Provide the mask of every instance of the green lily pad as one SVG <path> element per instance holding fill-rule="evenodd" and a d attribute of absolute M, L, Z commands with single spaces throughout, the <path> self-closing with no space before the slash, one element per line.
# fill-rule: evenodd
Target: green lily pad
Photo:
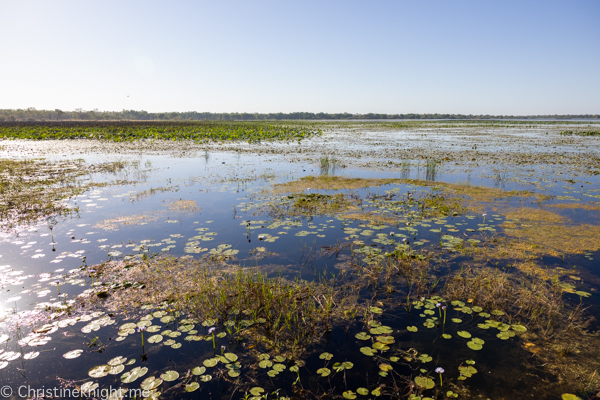
<path fill-rule="evenodd" d="M 226 364 L 229 363 L 234 362 L 238 360 L 238 356 L 236 354 L 232 353 L 226 353 L 222 356 L 220 357 L 220 361 Z"/>
<path fill-rule="evenodd" d="M 202 366 L 199 366 L 192 369 L 192 373 L 195 375 L 201 375 L 205 373 L 206 371 L 206 367 Z"/>
<path fill-rule="evenodd" d="M 374 349 L 369 347 L 361 347 L 360 350 L 362 354 L 369 356 L 373 356 L 376 354 L 377 350 Z"/>
<path fill-rule="evenodd" d="M 379 342 L 376 342 L 371 346 L 375 349 L 383 351 L 386 351 L 390 349 L 387 345 L 384 344 Z"/>
<path fill-rule="evenodd" d="M 186 384 L 185 387 L 185 391 L 188 392 L 193 392 L 197 390 L 200 386 L 198 382 L 191 382 L 190 384 Z"/>
<path fill-rule="evenodd" d="M 124 383 L 130 383 L 145 375 L 148 371 L 148 367 L 137 367 L 121 375 L 121 381 Z"/>
<path fill-rule="evenodd" d="M 93 378 L 99 378 L 107 376 L 109 371 L 111 367 L 107 365 L 99 365 L 101 366 L 96 366 L 92 368 L 88 371 L 88 375 Z"/>
<path fill-rule="evenodd" d="M 469 332 L 465 331 L 459 331 L 458 330 L 457 335 L 464 338 L 471 338 L 471 334 Z"/>
<path fill-rule="evenodd" d="M 384 311 L 381 308 L 377 307 L 370 307 L 370 311 L 373 313 L 381 313 Z"/>
<path fill-rule="evenodd" d="M 149 342 L 147 343 L 155 344 L 153 343 L 157 343 L 161 341 L 162 341 L 163 337 L 162 335 L 158 334 L 150 336 L 147 340 Z"/>
<path fill-rule="evenodd" d="M 163 380 L 168 382 L 176 380 L 179 376 L 179 374 L 178 372 L 173 370 L 169 370 L 159 376 L 163 379 Z"/>
<path fill-rule="evenodd" d="M 514 331 L 519 332 L 526 332 L 527 330 L 527 328 L 525 326 L 516 324 L 514 324 L 511 326 Z"/>
<path fill-rule="evenodd" d="M 416 385 L 420 387 L 425 389 L 429 389 L 434 388 L 435 384 L 433 380 L 427 377 L 424 377 L 420 376 L 415 378 L 415 381 Z"/>
<path fill-rule="evenodd" d="M 272 361 L 268 360 L 263 360 L 259 362 L 259 367 L 264 368 L 269 368 L 273 365 Z"/>
<path fill-rule="evenodd" d="M 317 374 L 322 375 L 320 376 L 325 377 L 329 375 L 330 375 L 331 371 L 330 369 L 326 368 L 321 368 L 317 370 Z"/>
<path fill-rule="evenodd" d="M 286 368 L 285 364 L 277 363 L 275 364 L 274 364 L 272 368 L 277 371 L 279 372 L 283 372 Z"/>
<path fill-rule="evenodd" d="M 453 337 L 449 334 L 442 334 L 442 338 L 446 339 L 450 339 Z"/>
<path fill-rule="evenodd" d="M 219 360 L 216 358 L 212 358 L 204 360 L 203 365 L 207 367 L 212 367 L 216 366 Z"/>
<path fill-rule="evenodd" d="M 467 346 L 473 350 L 481 350 L 483 346 L 482 345 L 482 344 L 477 343 L 473 341 L 469 341 L 468 343 L 467 341 Z"/>
<path fill-rule="evenodd" d="M 213 378 L 212 377 L 211 375 L 203 375 L 199 377 L 200 380 L 204 382 L 208 382 L 209 381 Z"/>
<path fill-rule="evenodd" d="M 332 360 L 330 359 L 334 356 L 330 353 L 326 352 L 322 353 L 319 356 L 320 359 L 328 360 Z"/>
<path fill-rule="evenodd" d="M 575 395 L 566 393 L 561 395 L 562 400 L 582 400 L 581 398 Z"/>
<path fill-rule="evenodd" d="M 145 379 L 140 385 L 142 389 L 149 390 L 153 390 L 155 389 L 163 383 L 163 381 L 161 378 L 157 378 L 153 376 Z"/>
<path fill-rule="evenodd" d="M 356 393 L 350 390 L 342 392 L 342 396 L 346 399 L 355 399 L 357 398 Z"/>
<path fill-rule="evenodd" d="M 392 336 L 379 336 L 376 338 L 377 342 L 384 344 L 391 344 L 395 343 L 394 337 Z"/>
<path fill-rule="evenodd" d="M 78 358 L 83 352 L 83 350 L 79 350 L 73 350 L 63 354 L 63 357 L 66 359 L 71 359 Z"/>
<path fill-rule="evenodd" d="M 408 326 L 406 329 L 411 332 L 417 332 L 418 330 L 419 329 L 415 326 Z"/>
<path fill-rule="evenodd" d="M 369 393 L 368 389 L 364 388 L 361 387 L 356 390 L 357 393 L 361 395 L 368 395 Z"/>
<path fill-rule="evenodd" d="M 123 364 L 128 359 L 122 356 L 117 356 L 119 357 L 115 357 L 108 361 L 107 364 L 111 366 L 115 366 L 121 364 Z"/>
<path fill-rule="evenodd" d="M 254 388 L 250 389 L 250 393 L 254 396 L 261 396 L 262 393 L 264 393 L 264 389 L 261 387 L 252 387 Z"/>

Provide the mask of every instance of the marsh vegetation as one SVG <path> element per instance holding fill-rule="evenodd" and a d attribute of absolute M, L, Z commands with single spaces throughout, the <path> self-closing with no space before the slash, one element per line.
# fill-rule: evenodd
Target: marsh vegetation
<path fill-rule="evenodd" d="M 149 123 L 26 125 L 0 129 L 2 157 L 3 250 L 0 269 L 3 296 L 0 373 L 7 384 L 60 385 L 90 390 L 120 386 L 124 392 L 144 388 L 146 398 L 297 398 L 511 399 L 515 397 L 593 399 L 600 392 L 600 340 L 597 334 L 600 236 L 599 140 L 591 135 L 571 135 L 565 143 L 565 131 L 593 132 L 595 125 L 533 122 L 443 122 L 413 123 L 226 123 L 189 125 L 174 123 L 163 129 Z"/>

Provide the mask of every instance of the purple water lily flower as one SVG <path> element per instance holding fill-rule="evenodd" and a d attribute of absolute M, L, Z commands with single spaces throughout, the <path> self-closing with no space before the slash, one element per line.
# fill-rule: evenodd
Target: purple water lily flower
<path fill-rule="evenodd" d="M 445 370 L 441 367 L 439 367 L 435 369 L 435 372 L 441 374 L 445 372 Z"/>

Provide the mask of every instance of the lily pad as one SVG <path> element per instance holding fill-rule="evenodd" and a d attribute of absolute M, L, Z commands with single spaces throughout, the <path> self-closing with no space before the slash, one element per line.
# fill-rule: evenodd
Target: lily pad
<path fill-rule="evenodd" d="M 161 378 L 157 378 L 153 376 L 145 379 L 140 385 L 142 389 L 149 390 L 153 390 L 157 388 L 164 382 Z"/>
<path fill-rule="evenodd" d="M 199 366 L 192 369 L 192 373 L 195 375 L 201 375 L 205 373 L 206 371 L 206 367 L 202 366 Z"/>
<path fill-rule="evenodd" d="M 429 389 L 434 388 L 435 384 L 433 380 L 427 377 L 424 377 L 420 376 L 415 378 L 415 381 L 416 385 L 420 387 L 425 389 Z"/>
<path fill-rule="evenodd" d="M 67 359 L 71 359 L 78 358 L 83 352 L 83 350 L 79 350 L 73 350 L 63 354 L 63 357 Z"/>
<path fill-rule="evenodd" d="M 130 383 L 145 375 L 148 371 L 148 367 L 138 367 L 134 368 L 130 371 L 126 372 L 122 375 L 121 376 L 121 381 L 124 383 Z"/>
<path fill-rule="evenodd" d="M 185 387 L 185 391 L 188 392 L 193 392 L 197 390 L 200 386 L 199 383 L 195 382 L 191 382 L 190 384 L 186 384 Z"/>

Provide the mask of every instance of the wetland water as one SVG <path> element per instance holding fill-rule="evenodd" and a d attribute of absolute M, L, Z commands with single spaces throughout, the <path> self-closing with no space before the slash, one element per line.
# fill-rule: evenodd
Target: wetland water
<path fill-rule="evenodd" d="M 123 389 L 112 398 L 143 396 L 153 398 L 466 398 L 561 398 L 565 393 L 594 399 L 600 389 L 597 327 L 600 275 L 600 138 L 559 134 L 566 130 L 598 130 L 596 124 L 476 124 L 447 122 L 398 127 L 383 123 L 323 125 L 324 134 L 295 143 L 267 142 L 258 143 L 169 141 L 105 142 L 94 140 L 0 140 L 0 158 L 15 161 L 44 159 L 49 165 L 101 166 L 111 162 L 112 168 L 91 167 L 72 184 L 83 189 L 59 201 L 71 211 L 23 223 L 4 223 L 0 238 L 0 380 L 19 399 L 19 388 L 79 390 L 99 399 L 101 389 Z"/>

